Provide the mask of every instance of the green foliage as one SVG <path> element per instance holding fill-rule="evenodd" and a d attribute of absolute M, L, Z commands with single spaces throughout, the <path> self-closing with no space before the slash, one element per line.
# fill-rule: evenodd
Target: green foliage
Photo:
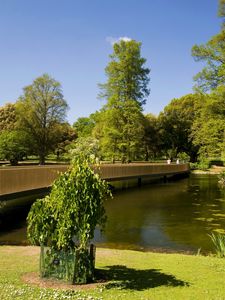
<path fill-rule="evenodd" d="M 189 162 L 190 161 L 190 157 L 187 153 L 183 152 L 179 152 L 181 153 L 178 153 L 177 158 L 178 158 L 182 161 L 181 162 L 183 161 L 184 162 Z"/>
<path fill-rule="evenodd" d="M 15 108 L 15 104 L 9 103 L 8 103 L 1 107 L 0 108 L 0 134 L 2 131 L 9 130 L 14 130 L 16 126 L 16 117 Z"/>
<path fill-rule="evenodd" d="M 2 131 L 0 134 L 0 159 L 10 161 L 11 165 L 17 165 L 18 161 L 23 159 L 27 154 L 28 153 L 27 140 L 27 135 L 22 132 L 14 130 L 10 130 L 12 131 Z"/>
<path fill-rule="evenodd" d="M 91 156 L 91 155 L 97 158 L 98 157 L 99 157 L 100 152 L 99 145 L 99 141 L 96 139 L 90 136 L 88 137 L 89 136 L 85 137 L 81 137 L 77 138 L 75 142 L 71 143 L 67 148 L 69 158 L 72 159 L 75 157 L 80 155 L 80 153 L 87 158 Z"/>
<path fill-rule="evenodd" d="M 163 144 L 164 151 L 171 157 L 177 157 L 179 153 L 185 152 L 190 157 L 191 161 L 196 161 L 199 146 L 193 144 L 192 131 L 192 126 L 195 120 L 198 116 L 201 108 L 205 101 L 205 96 L 200 94 L 189 94 L 178 99 L 174 99 L 165 107 L 163 112 L 159 116 L 160 131 Z"/>
<path fill-rule="evenodd" d="M 140 54 L 141 43 L 134 41 L 136 40 L 124 41 L 123 40 L 119 42 L 114 44 L 113 49 L 114 50 L 112 55 L 110 55 L 111 60 L 105 70 L 108 80 L 106 84 L 99 85 L 101 89 L 102 93 L 101 92 L 100 97 L 106 98 L 109 104 L 114 105 L 119 107 L 121 103 L 127 100 L 133 100 L 138 103 L 141 108 L 146 102 L 146 98 L 149 94 L 148 84 L 149 82 L 149 76 L 150 70 L 144 67 L 145 62 L 146 64 L 146 59 L 142 58 Z"/>
<path fill-rule="evenodd" d="M 48 277 L 65 280 L 65 281 L 73 283 L 74 272 L 75 256 L 75 251 L 71 249 L 67 251 L 58 251 L 54 249 L 48 248 L 42 246 L 41 248 L 40 261 L 40 271 L 41 277 Z"/>
<path fill-rule="evenodd" d="M 224 20 L 225 12 L 225 0 L 219 0 L 219 16 L 223 17 L 222 26 L 221 32 L 213 37 L 204 45 L 194 45 L 192 49 L 192 55 L 196 61 L 202 61 L 206 62 L 206 65 L 194 78 L 197 83 L 196 88 L 202 91 L 207 91 L 211 89 L 214 89 L 221 85 L 224 85 L 225 79 L 225 24 Z"/>
<path fill-rule="evenodd" d="M 99 175 L 90 167 L 90 161 L 82 155 L 74 157 L 72 166 L 68 171 L 64 173 L 54 182 L 50 195 L 42 199 L 36 201 L 32 206 L 27 218 L 28 224 L 27 231 L 29 240 L 32 244 L 49 246 L 52 250 L 68 252 L 75 249 L 78 256 L 79 266 L 75 267 L 74 282 L 78 283 L 87 281 L 90 273 L 93 268 L 90 257 L 85 257 L 88 245 L 90 241 L 94 236 L 94 231 L 97 225 L 104 226 L 106 219 L 104 205 L 104 200 L 111 195 L 106 182 L 100 179 Z M 86 269 L 84 276 L 83 269 Z"/>
<path fill-rule="evenodd" d="M 154 159 L 160 155 L 161 154 L 162 138 L 161 134 L 160 127 L 159 119 L 155 116 L 151 114 L 148 114 L 144 116 L 144 130 L 143 147 L 144 157 L 147 162 L 150 159 Z"/>
<path fill-rule="evenodd" d="M 57 159 L 59 159 L 61 155 L 66 153 L 69 146 L 69 145 L 75 141 L 77 137 L 77 134 L 74 128 L 68 123 L 61 123 L 59 129 L 59 140 L 56 149 Z"/>
<path fill-rule="evenodd" d="M 67 282 L 72 283 L 76 280 L 76 284 L 80 284 L 95 280 L 94 279 L 95 251 L 95 247 L 91 244 L 89 249 L 84 249 L 82 248 L 78 249 L 60 250 L 56 250 L 52 248 L 41 246 L 40 263 L 40 273 L 41 277 L 47 277 L 59 279 L 63 280 Z"/>
<path fill-rule="evenodd" d="M 142 58 L 140 52 L 141 44 L 133 40 L 129 41 L 120 41 L 119 43 L 115 43 L 113 49 L 113 54 L 110 56 L 111 60 L 106 68 L 107 83 L 100 85 L 101 91 L 100 97 L 104 98 L 108 101 L 102 111 L 101 128 L 98 126 L 98 134 L 100 137 L 100 142 L 102 149 L 102 153 L 108 158 L 127 160 L 131 160 L 135 158 L 135 154 L 138 153 L 143 141 L 144 133 L 144 118 L 142 114 L 142 106 L 146 103 L 146 99 L 149 94 L 148 84 L 149 82 L 149 69 L 144 67 L 146 60 Z"/>
<path fill-rule="evenodd" d="M 218 257 L 223 258 L 225 257 L 225 235 L 221 234 L 217 234 L 211 233 L 213 234 L 209 235 L 212 241 L 215 248 L 216 253 Z"/>
<path fill-rule="evenodd" d="M 224 151 L 225 115 L 225 87 L 219 86 L 214 92 L 207 96 L 205 96 L 205 103 L 200 110 L 200 113 L 194 121 L 192 128 L 191 137 L 193 141 L 193 144 L 199 148 L 199 155 L 206 157 L 221 157 Z"/>
<path fill-rule="evenodd" d="M 34 203 L 28 216 L 28 238 L 32 244 L 43 244 L 48 245 L 56 249 L 65 249 L 72 248 L 76 245 L 81 246 L 86 245 L 89 240 L 93 238 L 94 234 L 94 230 L 97 224 L 103 225 L 105 221 L 105 213 L 103 201 L 110 193 L 106 182 L 100 179 L 99 175 L 95 173 L 91 168 L 88 161 L 75 156 L 73 164 L 69 171 L 63 173 L 54 183 L 50 195 L 42 199 L 38 200 Z"/>
<path fill-rule="evenodd" d="M 32 84 L 24 88 L 24 93 L 19 99 L 16 105 L 16 111 L 19 125 L 26 133 L 30 135 L 32 142 L 31 146 L 34 154 L 38 154 L 41 165 L 45 162 L 45 158 L 49 152 L 55 150 L 56 146 L 61 139 L 61 125 L 64 121 L 67 108 L 67 104 L 63 97 L 60 83 L 56 81 L 45 73 L 44 75 L 34 80 Z"/>
<path fill-rule="evenodd" d="M 82 117 L 78 118 L 76 122 L 73 124 L 73 128 L 74 128 L 78 135 L 78 137 L 86 137 L 91 136 L 93 129 L 95 125 L 95 121 L 93 117 L 95 115 L 93 114 L 88 117 Z"/>
<path fill-rule="evenodd" d="M 206 158 L 202 157 L 200 157 L 198 162 L 192 163 L 191 164 L 191 169 L 195 169 L 199 170 L 206 171 L 209 169 L 210 165 L 210 160 Z"/>
<path fill-rule="evenodd" d="M 100 138 L 101 152 L 104 157 L 108 159 L 115 159 L 125 161 L 134 160 L 139 153 L 142 146 L 143 139 L 144 135 L 144 118 L 137 104 L 133 101 L 127 101 L 122 108 L 111 108 L 107 110 L 104 114 L 104 121 L 102 129 L 102 135 Z"/>

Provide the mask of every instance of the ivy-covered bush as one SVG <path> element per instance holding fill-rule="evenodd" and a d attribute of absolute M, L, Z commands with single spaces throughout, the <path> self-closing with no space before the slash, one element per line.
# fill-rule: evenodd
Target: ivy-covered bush
<path fill-rule="evenodd" d="M 43 199 L 37 200 L 32 206 L 27 218 L 28 225 L 27 230 L 29 240 L 32 244 L 45 246 L 50 248 L 49 253 L 55 253 L 59 251 L 66 253 L 71 253 L 71 251 L 75 251 L 76 262 L 75 262 L 73 283 L 85 283 L 93 279 L 93 259 L 89 254 L 88 247 L 94 236 L 94 231 L 97 225 L 103 227 L 106 220 L 104 205 L 104 200 L 112 195 L 106 182 L 100 178 L 101 177 L 92 170 L 90 160 L 80 155 L 74 159 L 69 170 L 59 176 L 54 183 L 50 194 Z"/>

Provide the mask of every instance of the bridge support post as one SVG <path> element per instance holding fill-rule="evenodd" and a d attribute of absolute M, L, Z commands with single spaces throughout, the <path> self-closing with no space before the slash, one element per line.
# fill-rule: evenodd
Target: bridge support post
<path fill-rule="evenodd" d="M 167 176 L 165 176 L 167 175 L 163 176 L 163 181 L 165 184 L 168 180 L 167 181 Z"/>
<path fill-rule="evenodd" d="M 140 176 L 138 179 L 138 187 L 141 187 L 142 183 L 142 180 Z"/>

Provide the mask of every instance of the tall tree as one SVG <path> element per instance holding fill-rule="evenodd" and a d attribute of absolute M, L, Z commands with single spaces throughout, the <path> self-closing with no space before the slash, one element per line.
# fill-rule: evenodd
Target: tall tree
<path fill-rule="evenodd" d="M 39 156 L 40 164 L 44 164 L 47 154 L 54 149 L 61 138 L 61 128 L 60 124 L 65 121 L 66 111 L 68 106 L 63 96 L 60 83 L 46 74 L 44 75 L 34 80 L 32 84 L 24 88 L 24 93 L 19 99 L 16 105 L 16 108 L 18 116 L 18 121 L 20 128 L 26 132 L 31 137 L 33 152 Z"/>
<path fill-rule="evenodd" d="M 141 57 L 141 43 L 134 40 L 126 41 L 121 41 L 114 44 L 113 53 L 110 57 L 111 60 L 105 70 L 107 78 L 108 78 L 107 83 L 100 85 L 101 91 L 100 97 L 106 98 L 107 102 L 103 110 L 103 114 L 105 122 L 103 122 L 101 144 L 104 150 L 103 152 L 110 156 L 119 159 L 127 160 L 134 159 L 137 151 L 143 139 L 144 131 L 144 118 L 142 114 L 142 109 L 149 94 L 148 84 L 149 82 L 149 74 L 150 70 L 144 66 L 146 61 L 145 59 Z"/>
<path fill-rule="evenodd" d="M 220 33 L 214 36 L 204 45 L 194 45 L 192 49 L 192 55 L 196 61 L 202 61 L 206 62 L 206 65 L 194 78 L 197 83 L 196 87 L 205 92 L 211 89 L 215 89 L 217 86 L 224 85 L 225 81 L 225 24 L 223 19 L 221 31 Z M 219 11 L 219 16 L 224 18 L 225 14 L 225 0 L 220 0 Z"/>

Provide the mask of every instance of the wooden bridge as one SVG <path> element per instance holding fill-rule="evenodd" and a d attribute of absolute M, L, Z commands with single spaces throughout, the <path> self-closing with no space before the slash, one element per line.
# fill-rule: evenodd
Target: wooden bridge
<path fill-rule="evenodd" d="M 4 196 L 17 193 L 22 192 L 46 188 L 51 186 L 54 180 L 58 177 L 60 173 L 64 172 L 68 169 L 68 165 L 46 165 L 44 166 L 32 166 L 4 167 L 0 168 L 0 198 L 4 199 Z M 141 178 L 148 177 L 161 177 L 179 174 L 189 173 L 189 164 L 183 164 L 141 163 L 131 163 L 129 164 L 101 164 L 99 169 L 96 170 L 102 178 L 108 181 L 113 181 L 126 180 L 136 178 L 141 182 Z"/>

